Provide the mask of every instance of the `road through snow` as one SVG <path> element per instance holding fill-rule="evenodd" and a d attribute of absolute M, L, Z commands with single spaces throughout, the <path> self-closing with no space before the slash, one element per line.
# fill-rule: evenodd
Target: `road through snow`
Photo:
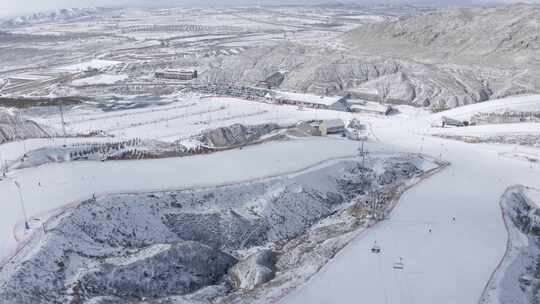
<path fill-rule="evenodd" d="M 513 149 L 507 146 L 476 145 L 419 135 L 429 122 L 427 118 L 402 117 L 391 121 L 373 121 L 373 129 L 380 140 L 401 150 L 424 153 L 442 158 L 452 163 L 448 168 L 419 184 L 404 194 L 389 220 L 380 223 L 367 233 L 354 240 L 307 283 L 287 297 L 283 302 L 287 304 L 313 303 L 426 304 L 460 304 L 477 303 L 490 276 L 504 254 L 507 235 L 498 203 L 500 197 L 509 185 L 520 184 L 540 188 L 540 172 L 538 168 L 531 169 L 527 162 L 501 157 L 498 152 Z M 393 265 L 402 256 L 405 266 L 403 271 L 393 269 Z M 382 253 L 378 255 L 369 251 L 375 241 L 382 247 Z"/>

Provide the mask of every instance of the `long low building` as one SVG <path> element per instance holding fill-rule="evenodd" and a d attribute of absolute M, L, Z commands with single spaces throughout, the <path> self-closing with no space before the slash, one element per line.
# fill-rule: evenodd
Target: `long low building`
<path fill-rule="evenodd" d="M 277 103 L 295 105 L 313 108 L 327 109 L 331 110 L 342 111 L 350 111 L 350 106 L 346 99 L 346 98 L 338 96 L 319 96 L 311 94 L 294 93 L 290 92 L 278 91 L 272 91 L 273 95 L 272 97 Z"/>
<path fill-rule="evenodd" d="M 197 70 L 189 70 L 185 69 L 187 70 L 169 70 L 159 71 L 155 73 L 155 77 L 158 78 L 167 79 L 182 80 L 186 81 L 188 80 L 192 80 L 198 77 L 198 73 Z"/>

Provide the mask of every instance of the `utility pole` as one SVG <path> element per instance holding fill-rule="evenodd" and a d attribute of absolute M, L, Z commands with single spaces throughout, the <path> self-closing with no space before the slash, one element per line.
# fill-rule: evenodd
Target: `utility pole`
<path fill-rule="evenodd" d="M 65 120 L 64 117 L 63 104 L 61 100 L 59 102 L 59 107 L 61 119 L 62 128 L 64 139 L 66 136 Z"/>
<path fill-rule="evenodd" d="M 2 174 L 5 178 L 6 173 L 6 169 L 4 168 L 4 164 L 1 153 L 0 154 L 0 173 L 2 173 Z"/>
<path fill-rule="evenodd" d="M 20 203 L 24 218 L 25 224 L 25 229 L 30 229 L 28 222 L 28 221 L 25 208 L 20 184 L 16 181 L 14 181 L 14 183 L 16 186 L 17 187 L 20 200 Z"/>
<path fill-rule="evenodd" d="M 19 134 L 19 136 L 21 139 L 23 143 L 24 155 L 28 154 L 27 153 L 27 149 L 25 140 L 24 135 L 25 134 Z M 18 117 L 21 125 L 21 129 L 25 128 L 24 127 L 24 122 L 22 116 L 21 111 L 18 111 Z"/>
<path fill-rule="evenodd" d="M 359 154 L 362 158 L 362 167 L 365 168 L 365 159 L 368 153 L 367 150 L 364 150 L 364 141 L 362 141 L 361 146 L 359 150 Z"/>

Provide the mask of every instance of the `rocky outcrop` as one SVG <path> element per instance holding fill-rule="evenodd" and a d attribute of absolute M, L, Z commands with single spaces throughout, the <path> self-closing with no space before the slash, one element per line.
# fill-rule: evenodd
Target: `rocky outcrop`
<path fill-rule="evenodd" d="M 514 186 L 506 190 L 500 202 L 508 234 L 507 250 L 503 259 L 486 287 L 479 303 L 514 303 L 519 304 L 540 303 L 540 190 L 521 186 Z"/>
<path fill-rule="evenodd" d="M 279 129 L 278 124 L 265 124 L 261 125 L 247 126 L 240 124 L 233 124 L 233 125 L 205 131 L 199 136 L 201 142 L 207 146 L 217 148 L 225 148 L 249 144 L 260 139 L 261 137 Z"/>
<path fill-rule="evenodd" d="M 146 297 L 157 298 L 172 294 L 184 294 L 192 292 L 203 287 L 217 283 L 235 261 L 233 257 L 220 251 L 197 242 L 188 241 L 171 244 L 157 244 L 144 248 L 133 254 L 125 256 L 106 259 L 102 264 L 83 275 L 80 279 L 82 292 L 88 295 L 114 295 L 125 299 Z"/>
<path fill-rule="evenodd" d="M 250 290 L 270 280 L 274 277 L 274 266 L 276 258 L 274 253 L 270 250 L 266 249 L 256 253 L 239 262 L 228 271 L 234 288 L 241 290 Z"/>

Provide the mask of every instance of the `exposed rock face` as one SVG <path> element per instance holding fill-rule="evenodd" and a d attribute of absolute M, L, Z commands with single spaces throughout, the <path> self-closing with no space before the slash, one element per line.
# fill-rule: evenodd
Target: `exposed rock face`
<path fill-rule="evenodd" d="M 514 186 L 509 188 L 501 198 L 501 205 L 508 232 L 508 248 L 504 258 L 488 285 L 481 299 L 480 303 L 515 303 L 519 304 L 540 303 L 540 191 L 522 186 Z"/>
<path fill-rule="evenodd" d="M 279 128 L 278 124 L 267 124 L 252 126 L 245 126 L 241 124 L 234 124 L 230 126 L 204 131 L 200 136 L 203 143 L 207 146 L 221 148 L 249 144 L 259 139 L 263 136 Z"/>
<path fill-rule="evenodd" d="M 20 139 L 49 137 L 55 134 L 55 132 L 45 127 L 38 124 L 33 121 L 20 118 L 10 113 L 0 110 L 0 144 L 14 140 Z"/>
<path fill-rule="evenodd" d="M 175 293 L 183 294 L 192 292 L 205 286 L 215 284 L 235 261 L 233 257 L 220 251 L 197 242 L 186 241 L 173 244 L 163 244 L 153 245 L 142 249 L 138 252 L 124 257 L 106 259 L 98 268 L 87 273 L 81 278 L 83 292 L 92 295 L 113 295 L 125 298 L 138 298 L 149 297 L 154 298 Z"/>
<path fill-rule="evenodd" d="M 411 177 L 420 174 L 421 172 L 414 164 L 408 163 L 398 163 L 387 170 L 382 174 L 378 176 L 378 183 L 382 185 L 387 185 L 393 183 L 398 180 Z"/>
<path fill-rule="evenodd" d="M 276 257 L 271 250 L 263 250 L 257 253 L 256 253 L 241 261 L 231 268 L 229 272 L 234 288 L 242 290 L 250 290 L 270 280 L 274 277 L 274 266 Z"/>

